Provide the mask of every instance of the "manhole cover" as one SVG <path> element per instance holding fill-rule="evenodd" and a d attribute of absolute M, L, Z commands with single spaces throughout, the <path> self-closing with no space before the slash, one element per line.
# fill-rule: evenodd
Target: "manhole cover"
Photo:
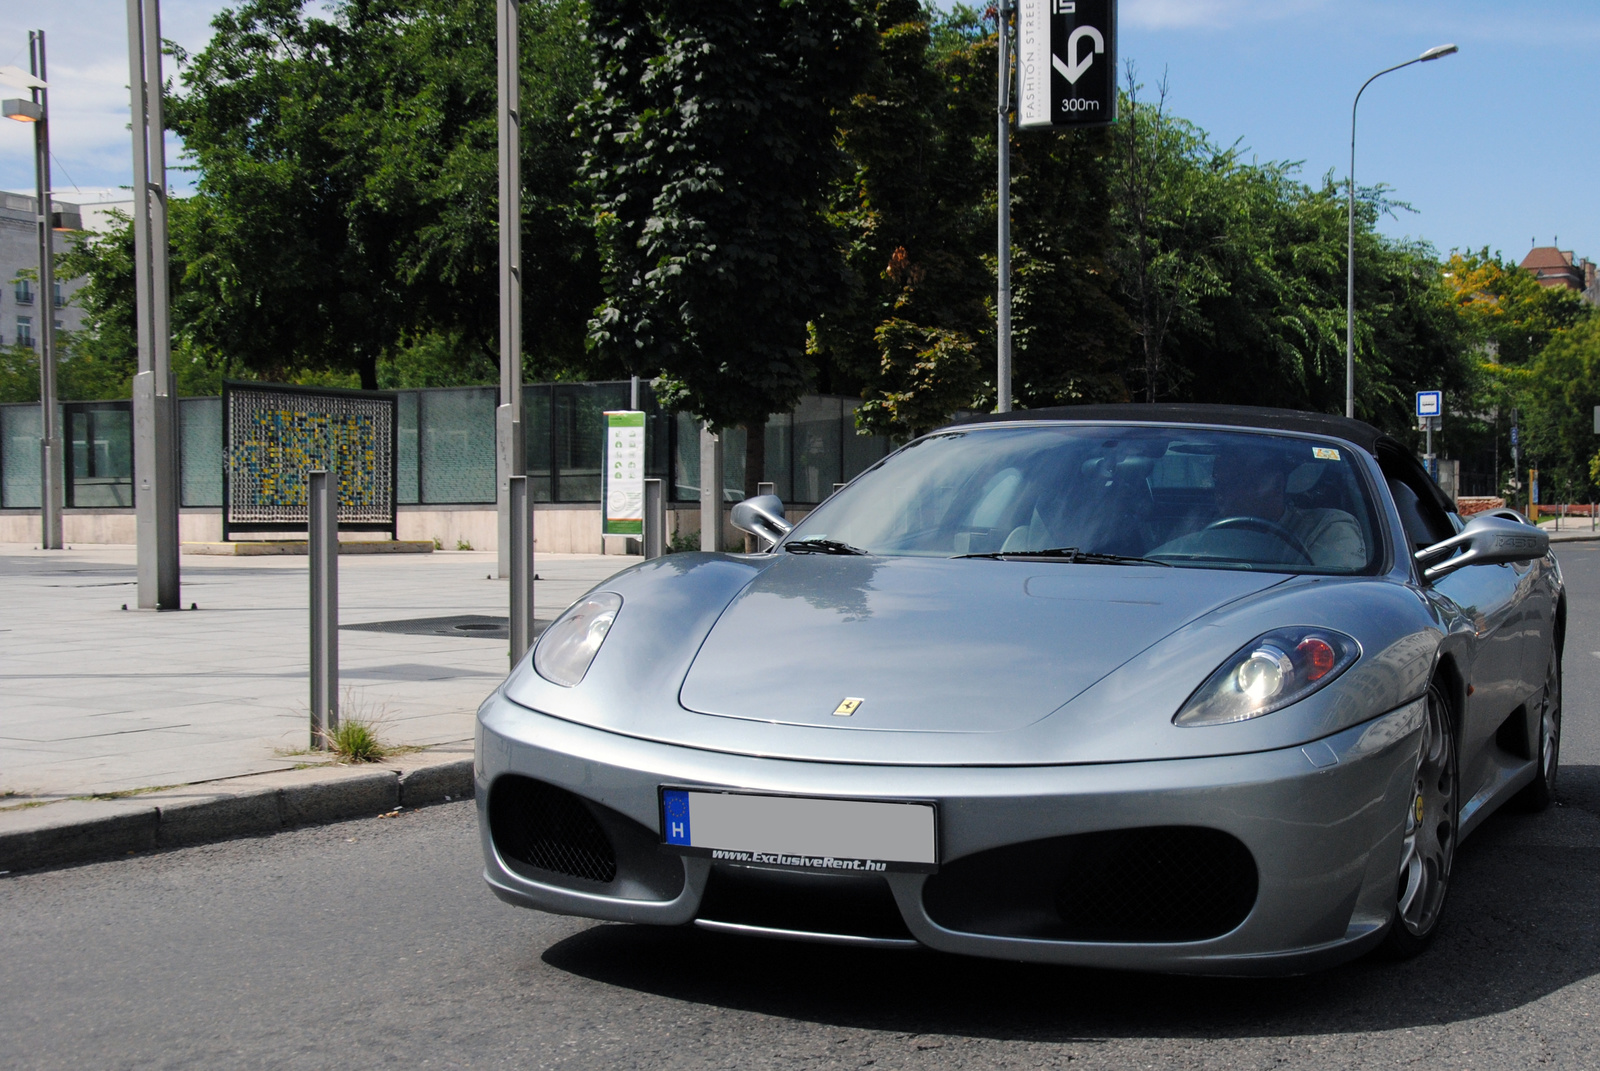
<path fill-rule="evenodd" d="M 451 636 L 484 639 L 509 639 L 508 617 L 477 615 L 453 615 L 451 616 L 349 624 L 340 627 L 345 630 L 378 632 L 391 634 Z M 535 634 L 542 632 L 548 621 L 535 621 Z"/>

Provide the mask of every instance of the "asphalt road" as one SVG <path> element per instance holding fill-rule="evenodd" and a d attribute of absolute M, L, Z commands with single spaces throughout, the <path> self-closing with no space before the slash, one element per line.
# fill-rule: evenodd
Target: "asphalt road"
<path fill-rule="evenodd" d="M 935 954 L 842 950 L 565 919 L 504 906 L 481 885 L 474 813 L 466 804 L 0 880 L 0 1068 L 805 1068 L 1268 1067 L 1587 1068 L 1600 1063 L 1600 723 L 1600 543 L 1561 549 L 1572 597 L 1566 678 L 1567 716 L 1562 805 L 1540 816 L 1497 815 L 1461 849 L 1448 919 L 1432 951 L 1400 966 L 1364 961 L 1307 978 L 1257 981 L 1151 977 L 969 960 Z"/>

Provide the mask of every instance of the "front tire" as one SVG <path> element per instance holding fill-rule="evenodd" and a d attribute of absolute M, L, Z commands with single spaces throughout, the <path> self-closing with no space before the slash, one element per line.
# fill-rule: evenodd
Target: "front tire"
<path fill-rule="evenodd" d="M 1516 802 L 1524 811 L 1537 812 L 1546 809 L 1554 802 L 1559 765 L 1562 719 L 1562 672 L 1559 654 L 1552 652 L 1544 689 L 1538 712 L 1538 736 L 1535 780 L 1523 789 L 1516 798 Z"/>
<path fill-rule="evenodd" d="M 1448 704 L 1437 682 L 1427 692 L 1427 710 L 1407 812 L 1398 876 L 1394 915 L 1381 951 L 1390 959 L 1407 959 L 1424 951 L 1435 937 L 1446 902 L 1457 841 L 1459 805 L 1458 759 Z"/>

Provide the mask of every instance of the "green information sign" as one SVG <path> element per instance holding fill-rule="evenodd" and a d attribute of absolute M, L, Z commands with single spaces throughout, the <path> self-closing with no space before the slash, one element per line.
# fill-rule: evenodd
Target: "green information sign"
<path fill-rule="evenodd" d="M 606 443 L 603 533 L 607 535 L 643 535 L 645 460 L 645 415 L 642 411 L 606 411 Z"/>

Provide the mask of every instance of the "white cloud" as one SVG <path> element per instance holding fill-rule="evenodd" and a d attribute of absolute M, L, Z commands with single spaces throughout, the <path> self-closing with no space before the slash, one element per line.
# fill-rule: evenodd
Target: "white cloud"
<path fill-rule="evenodd" d="M 51 122 L 52 182 L 57 196 L 70 201 L 77 191 L 131 182 L 131 153 L 129 77 L 125 4 L 119 0 L 50 0 L 42 5 L 28 0 L 0 0 L 0 65 L 28 66 L 28 29 L 43 29 L 46 35 Z M 226 5 L 220 0 L 163 0 L 160 6 L 162 35 L 192 51 L 204 46 L 210 35 L 209 22 Z M 0 188 L 31 190 L 34 184 L 31 130 L 18 123 L 0 123 Z M 179 143 L 169 136 L 167 157 L 169 169 L 178 163 Z M 181 185 L 188 181 L 182 173 L 171 173 L 168 178 Z M 163 73 L 174 74 L 168 61 Z"/>

